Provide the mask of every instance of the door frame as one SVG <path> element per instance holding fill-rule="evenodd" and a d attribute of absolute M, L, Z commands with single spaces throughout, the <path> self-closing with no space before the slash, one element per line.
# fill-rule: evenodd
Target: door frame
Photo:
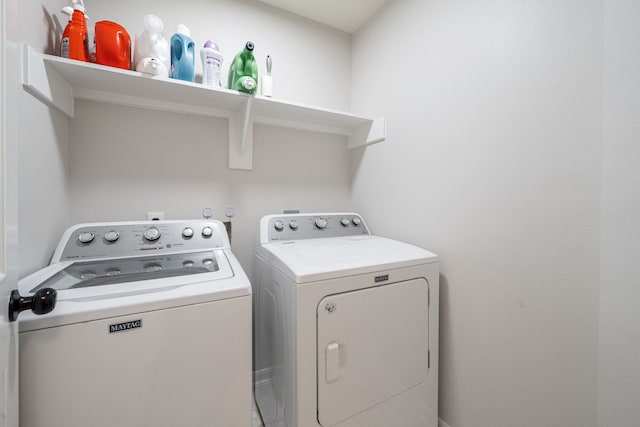
<path fill-rule="evenodd" d="M 8 322 L 8 302 L 11 289 L 17 288 L 18 277 L 17 260 L 17 130 L 16 124 L 18 113 L 16 108 L 9 109 L 9 98 L 15 98 L 18 90 L 20 67 L 17 51 L 17 41 L 13 39 L 16 27 L 12 20 L 16 19 L 18 3 L 16 0 L 0 0 L 0 158 L 0 272 L 7 275 L 0 283 L 0 427 L 18 427 L 19 423 L 18 356 L 18 331 L 17 322 Z M 17 99 L 12 99 L 16 105 Z"/>

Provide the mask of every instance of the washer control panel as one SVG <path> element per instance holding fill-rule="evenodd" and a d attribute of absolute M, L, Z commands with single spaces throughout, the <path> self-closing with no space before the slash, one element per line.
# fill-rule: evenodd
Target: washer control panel
<path fill-rule="evenodd" d="M 214 220 L 186 220 L 184 221 L 155 221 L 82 224 L 72 227 L 66 232 L 61 253 L 59 248 L 54 256 L 58 255 L 60 260 L 92 259 L 148 255 L 156 253 L 165 253 L 185 251 L 194 251 L 217 248 L 229 248 L 229 243 L 225 227 L 221 222 Z"/>
<path fill-rule="evenodd" d="M 304 239 L 366 235 L 370 234 L 363 220 L 358 214 L 350 213 L 331 213 L 327 214 L 294 214 L 272 215 L 265 217 L 261 224 L 261 235 L 265 236 L 265 230 L 269 241 L 297 240 Z"/>

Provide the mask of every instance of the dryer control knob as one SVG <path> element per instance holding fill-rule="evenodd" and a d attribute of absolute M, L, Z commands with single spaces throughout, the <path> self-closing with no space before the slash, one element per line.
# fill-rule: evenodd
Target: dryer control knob
<path fill-rule="evenodd" d="M 323 229 L 327 226 L 327 220 L 323 218 L 317 218 L 315 221 L 316 228 Z"/>
<path fill-rule="evenodd" d="M 284 229 L 284 225 L 282 221 L 280 220 L 278 220 L 274 222 L 274 228 L 278 231 L 282 231 Z"/>
<path fill-rule="evenodd" d="M 158 240 L 161 236 L 161 233 L 159 229 L 155 227 L 150 227 L 144 231 L 143 236 L 146 240 L 150 241 L 154 241 Z"/>
<path fill-rule="evenodd" d="M 211 237 L 213 233 L 213 229 L 211 227 L 207 226 L 202 229 L 202 236 L 206 238 Z"/>
<path fill-rule="evenodd" d="M 91 232 L 82 232 L 78 237 L 78 239 L 81 243 L 86 244 L 87 244 L 93 241 L 95 237 L 95 234 Z"/>
<path fill-rule="evenodd" d="M 361 219 L 357 217 L 355 217 L 352 219 L 352 223 L 356 226 L 360 226 L 361 224 Z"/>
<path fill-rule="evenodd" d="M 342 218 L 341 221 L 340 221 L 343 226 L 347 227 L 351 223 L 349 219 L 347 218 Z"/>
<path fill-rule="evenodd" d="M 184 229 L 182 233 L 182 236 L 186 238 L 190 238 L 193 237 L 194 233 L 192 228 L 188 227 L 184 228 Z"/>
<path fill-rule="evenodd" d="M 299 228 L 298 222 L 295 220 L 291 220 L 289 223 L 289 227 L 290 229 L 295 231 L 296 230 Z"/>
<path fill-rule="evenodd" d="M 114 230 L 107 232 L 104 237 L 106 241 L 111 243 L 116 242 L 119 238 L 119 233 L 116 231 L 112 231 Z"/>

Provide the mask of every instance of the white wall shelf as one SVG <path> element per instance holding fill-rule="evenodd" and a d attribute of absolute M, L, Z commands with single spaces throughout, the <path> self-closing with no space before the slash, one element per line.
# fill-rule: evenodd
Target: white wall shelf
<path fill-rule="evenodd" d="M 383 117 L 372 119 L 348 113 L 258 96 L 253 96 L 222 88 L 214 88 L 174 79 L 153 77 L 137 72 L 66 59 L 39 53 L 26 44 L 23 50 L 23 88 L 42 101 L 60 110 L 70 117 L 74 116 L 74 99 L 81 99 L 175 112 L 229 118 L 229 167 L 235 169 L 252 169 L 253 139 L 253 122 L 289 128 L 301 129 L 348 136 L 348 148 L 354 148 L 380 142 L 385 139 L 385 122 Z"/>

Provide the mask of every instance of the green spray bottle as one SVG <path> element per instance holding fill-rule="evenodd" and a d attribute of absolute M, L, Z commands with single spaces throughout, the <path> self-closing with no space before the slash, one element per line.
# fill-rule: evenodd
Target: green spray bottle
<path fill-rule="evenodd" d="M 257 64 L 253 54 L 254 46 L 253 42 L 248 41 L 242 51 L 236 55 L 230 67 L 228 75 L 228 87 L 231 89 L 252 94 L 253 94 L 257 91 L 258 73 Z"/>

